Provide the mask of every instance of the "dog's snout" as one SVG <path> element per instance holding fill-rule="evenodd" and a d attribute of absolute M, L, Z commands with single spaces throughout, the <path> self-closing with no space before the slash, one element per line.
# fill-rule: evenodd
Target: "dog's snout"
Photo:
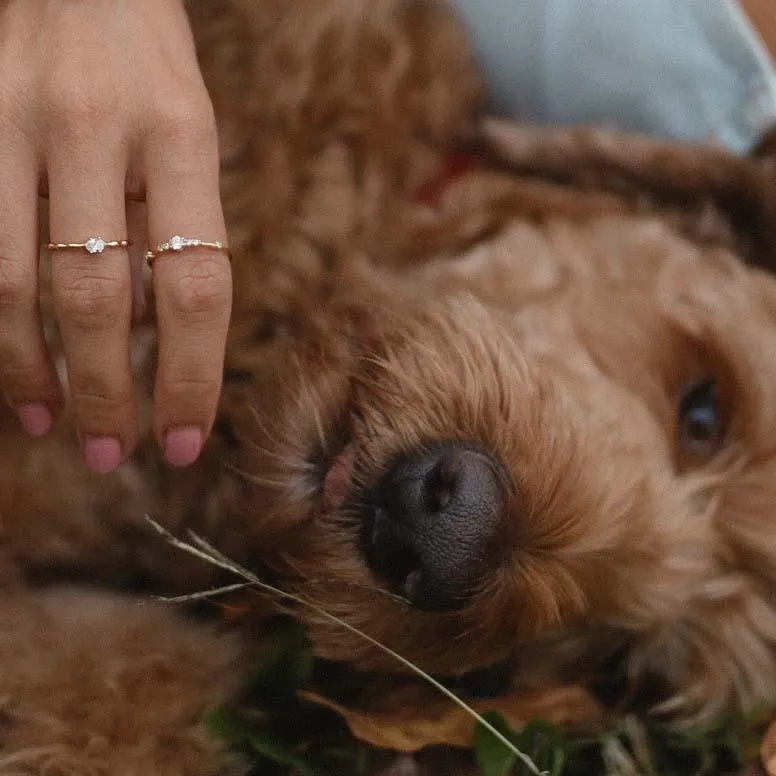
<path fill-rule="evenodd" d="M 503 504 L 502 472 L 499 464 L 479 450 L 466 443 L 445 443 L 396 460 L 368 496 L 368 512 L 364 526 L 365 554 L 372 569 L 394 590 L 420 609 L 438 611 L 461 608 L 480 582 L 499 529 Z"/>

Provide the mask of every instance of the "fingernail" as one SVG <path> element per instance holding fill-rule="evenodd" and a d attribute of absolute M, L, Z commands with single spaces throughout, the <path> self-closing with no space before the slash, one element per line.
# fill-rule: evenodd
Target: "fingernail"
<path fill-rule="evenodd" d="M 167 432 L 165 439 L 165 458 L 172 466 L 184 467 L 193 463 L 200 454 L 203 443 L 203 436 L 201 428 L 191 426 L 175 428 Z"/>
<path fill-rule="evenodd" d="M 106 436 L 85 436 L 83 447 L 84 460 L 88 468 L 96 473 L 105 474 L 110 472 L 117 468 L 121 462 L 123 457 L 121 444 L 118 439 Z"/>
<path fill-rule="evenodd" d="M 23 427 L 29 434 L 35 437 L 45 436 L 50 430 L 53 422 L 52 416 L 46 405 L 35 403 L 23 405 L 18 408 L 18 416 Z"/>

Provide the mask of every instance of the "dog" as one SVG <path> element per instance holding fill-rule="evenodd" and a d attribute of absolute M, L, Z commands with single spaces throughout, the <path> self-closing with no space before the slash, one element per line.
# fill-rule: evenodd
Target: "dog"
<path fill-rule="evenodd" d="M 236 690 L 248 662 L 251 637 L 149 601 L 147 591 L 184 594 L 220 583 L 218 571 L 173 549 L 146 525 L 147 514 L 177 536 L 193 530 L 231 558 L 338 617 L 436 676 L 461 676 L 499 665 L 511 690 L 528 695 L 562 682 L 596 686 L 609 671 L 624 677 L 614 702 L 624 709 L 641 702 L 681 723 L 776 701 L 776 438 L 776 282 L 767 271 L 776 227 L 775 180 L 770 157 L 738 159 L 720 150 L 622 136 L 604 129 L 543 129 L 485 119 L 483 88 L 464 33 L 445 7 L 432 0 L 216 0 L 189 5 L 204 74 L 219 118 L 224 194 L 237 295 L 215 430 L 200 460 L 186 471 L 167 468 L 152 442 L 148 406 L 155 352 L 152 322 L 137 327 L 134 345 L 147 433 L 130 460 L 109 477 L 85 471 L 67 412 L 47 440 L 26 439 L 9 411 L 0 415 L 0 662 L 0 773 L 212 774 L 222 767 L 221 752 L 202 730 L 203 713 Z M 382 650 L 308 607 L 268 600 L 254 613 L 257 620 L 288 609 L 307 629 L 316 654 L 360 672 L 401 673 L 401 667 Z"/>

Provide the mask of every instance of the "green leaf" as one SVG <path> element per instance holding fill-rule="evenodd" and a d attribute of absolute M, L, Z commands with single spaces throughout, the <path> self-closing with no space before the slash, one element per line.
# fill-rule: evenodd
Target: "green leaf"
<path fill-rule="evenodd" d="M 211 735 L 228 741 L 232 747 L 241 745 L 252 754 L 262 756 L 277 764 L 292 767 L 299 776 L 324 776 L 307 758 L 272 737 L 268 732 L 256 727 L 244 719 L 235 711 L 223 707 L 208 715 L 207 728 Z"/>
<path fill-rule="evenodd" d="M 564 735 L 556 725 L 539 720 L 532 720 L 519 732 L 512 729 L 498 712 L 489 712 L 482 716 L 519 749 L 531 758 L 539 770 L 553 776 L 560 776 L 567 762 L 568 752 L 568 745 Z M 505 776 L 509 774 L 528 774 L 528 770 L 505 745 L 494 736 L 482 725 L 478 725 L 475 734 L 475 753 L 482 776 Z"/>
<path fill-rule="evenodd" d="M 314 661 L 313 652 L 303 627 L 294 622 L 275 632 L 265 645 L 258 659 L 255 667 L 245 686 L 246 692 L 256 701 L 271 708 L 278 704 L 294 701 L 296 697 L 296 691 L 307 682 L 312 673 Z"/>
<path fill-rule="evenodd" d="M 540 720 L 532 720 L 520 731 L 515 742 L 520 749 L 531 757 L 538 768 L 552 776 L 559 776 L 563 771 L 566 764 L 568 745 L 565 737 L 560 728 L 553 724 Z"/>
<path fill-rule="evenodd" d="M 245 734 L 246 723 L 232 710 L 224 706 L 221 706 L 208 714 L 205 721 L 207 732 L 211 737 L 221 739 L 230 743 L 236 742 L 243 738 Z"/>
<path fill-rule="evenodd" d="M 475 730 L 475 739 L 474 744 L 477 763 L 482 776 L 504 776 L 510 772 L 517 761 L 516 756 L 498 739 L 482 725 L 478 724 Z M 517 735 L 509 726 L 501 715 L 496 712 L 488 712 L 483 715 L 484 719 L 509 740 L 514 741 Z"/>

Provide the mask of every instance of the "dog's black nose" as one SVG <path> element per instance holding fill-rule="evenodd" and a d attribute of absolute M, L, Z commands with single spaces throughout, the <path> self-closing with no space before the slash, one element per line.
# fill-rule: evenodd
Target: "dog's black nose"
<path fill-rule="evenodd" d="M 464 606 L 469 595 L 476 590 L 496 542 L 504 497 L 504 473 L 498 463 L 471 445 L 448 442 L 397 460 L 367 495 L 368 505 L 363 537 L 366 558 L 374 572 L 393 590 L 421 609 L 431 611 L 453 610 Z"/>

